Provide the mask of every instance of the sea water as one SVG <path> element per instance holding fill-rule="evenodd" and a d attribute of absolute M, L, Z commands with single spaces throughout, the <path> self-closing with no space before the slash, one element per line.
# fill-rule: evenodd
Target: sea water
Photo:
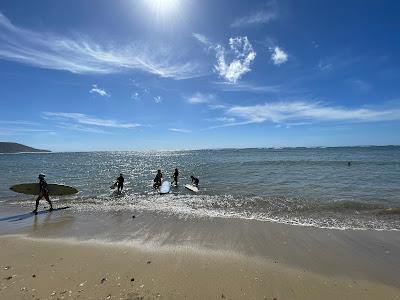
<path fill-rule="evenodd" d="M 14 193 L 8 188 L 16 183 L 35 182 L 39 173 L 45 173 L 48 183 L 58 183 L 76 187 L 80 192 L 73 196 L 53 197 L 57 205 L 71 205 L 73 210 L 84 212 L 143 211 L 187 218 L 236 218 L 278 222 L 296 225 L 348 229 L 400 230 L 400 147 L 395 146 L 379 147 L 336 147 L 332 148 L 232 149 L 185 151 L 40 153 L 0 154 L 0 207 L 31 207 L 35 197 Z M 164 180 L 170 180 L 175 168 L 180 169 L 179 186 L 172 189 L 169 195 L 160 195 L 151 187 L 158 168 L 162 171 Z M 189 183 L 191 174 L 200 179 L 200 192 L 195 194 L 184 188 L 184 184 Z M 121 172 L 125 178 L 124 192 L 120 194 L 110 188 Z"/>

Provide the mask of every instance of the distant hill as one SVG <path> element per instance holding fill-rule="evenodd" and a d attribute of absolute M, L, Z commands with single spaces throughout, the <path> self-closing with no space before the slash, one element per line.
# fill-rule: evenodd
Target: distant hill
<path fill-rule="evenodd" d="M 48 150 L 43 150 L 37 149 L 24 145 L 16 143 L 2 142 L 0 142 L 0 153 L 10 153 L 29 152 L 52 152 Z"/>

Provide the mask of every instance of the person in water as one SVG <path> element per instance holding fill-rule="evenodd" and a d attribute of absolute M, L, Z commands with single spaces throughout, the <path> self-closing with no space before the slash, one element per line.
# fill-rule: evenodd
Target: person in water
<path fill-rule="evenodd" d="M 196 187 L 198 187 L 199 181 L 199 179 L 193 176 L 191 176 L 192 184 L 193 185 Z"/>
<path fill-rule="evenodd" d="M 34 214 L 38 214 L 37 213 L 39 202 L 43 197 L 47 200 L 46 201 L 50 204 L 50 211 L 54 210 L 53 209 L 52 203 L 49 198 L 49 193 L 47 183 L 45 179 L 45 175 L 43 174 L 39 174 L 38 178 L 39 180 L 39 194 L 36 200 L 36 205 L 34 210 L 33 211 Z"/>
<path fill-rule="evenodd" d="M 173 181 L 171 185 L 173 185 L 177 186 L 178 184 L 178 180 L 179 172 L 177 168 L 176 167 L 173 175 Z"/>
<path fill-rule="evenodd" d="M 124 183 L 124 178 L 122 174 L 121 173 L 117 179 L 116 184 L 117 184 L 118 192 L 122 192 Z"/>
<path fill-rule="evenodd" d="M 158 170 L 156 175 L 154 179 L 154 182 L 153 186 L 156 190 L 157 189 L 161 186 L 162 175 L 161 170 Z"/>

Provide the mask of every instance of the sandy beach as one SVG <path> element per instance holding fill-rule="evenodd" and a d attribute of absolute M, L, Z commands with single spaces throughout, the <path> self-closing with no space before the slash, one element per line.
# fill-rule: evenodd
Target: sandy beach
<path fill-rule="evenodd" d="M 399 289 L 394 287 L 370 281 L 334 276 L 325 276 L 295 268 L 289 268 L 270 260 L 253 259 L 230 253 L 212 252 L 200 252 L 193 249 L 183 249 L 168 251 L 147 250 L 117 245 L 101 245 L 90 242 L 36 240 L 14 236 L 1 237 L 1 275 L 2 279 L 0 295 L 2 299 L 63 299 L 67 298 L 96 299 L 154 299 L 158 298 L 171 299 L 383 299 L 400 299 Z"/>
<path fill-rule="evenodd" d="M 265 222 L 218 218 L 194 218 L 184 219 L 150 213 L 137 213 L 133 219 L 132 214 L 119 212 L 114 214 L 94 213 L 90 214 L 69 210 L 43 214 L 34 217 L 15 210 L 2 212 L 0 254 L 1 278 L 0 299 L 159 299 L 391 299 L 400 299 L 400 288 L 398 263 L 400 239 L 398 232 L 341 230 L 335 230 L 296 226 Z"/>

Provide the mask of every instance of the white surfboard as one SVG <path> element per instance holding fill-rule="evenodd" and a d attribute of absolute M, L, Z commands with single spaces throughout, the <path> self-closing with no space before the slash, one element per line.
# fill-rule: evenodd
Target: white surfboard
<path fill-rule="evenodd" d="M 160 189 L 160 194 L 166 194 L 170 192 L 171 187 L 171 183 L 169 181 L 165 181 L 163 182 L 162 183 Z"/>
<path fill-rule="evenodd" d="M 185 187 L 186 188 L 192 191 L 193 192 L 198 193 L 196 192 L 200 192 L 199 191 L 198 187 L 195 186 L 190 184 L 186 184 Z"/>

